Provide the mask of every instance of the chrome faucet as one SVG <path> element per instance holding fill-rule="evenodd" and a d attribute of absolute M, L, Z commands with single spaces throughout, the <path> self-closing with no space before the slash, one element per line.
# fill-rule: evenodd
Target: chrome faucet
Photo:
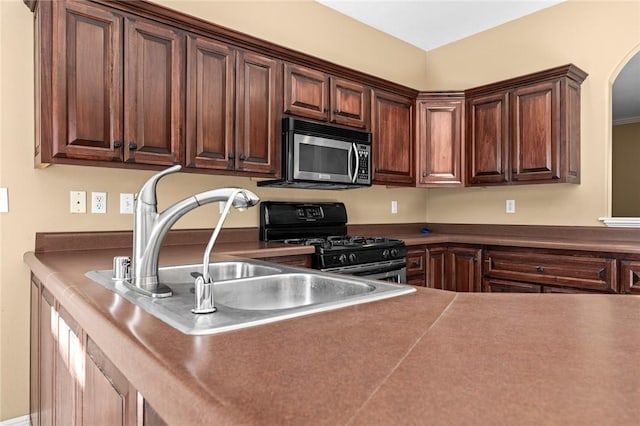
<path fill-rule="evenodd" d="M 168 297 L 173 293 L 169 287 L 159 282 L 158 277 L 158 262 L 160 249 L 166 235 L 173 225 L 183 216 L 190 211 L 202 205 L 218 201 L 227 201 L 235 208 L 246 208 L 254 206 L 259 202 L 259 198 L 249 190 L 236 188 L 224 188 L 202 192 L 177 202 L 162 212 L 158 214 L 157 205 L 156 186 L 159 180 L 166 175 L 178 172 L 182 166 L 175 165 L 153 176 L 142 186 L 135 200 L 135 212 L 133 232 L 133 253 L 131 261 L 131 276 L 128 284 L 132 288 L 141 293 L 154 297 Z M 221 218 L 214 233 L 216 237 L 225 217 Z"/>

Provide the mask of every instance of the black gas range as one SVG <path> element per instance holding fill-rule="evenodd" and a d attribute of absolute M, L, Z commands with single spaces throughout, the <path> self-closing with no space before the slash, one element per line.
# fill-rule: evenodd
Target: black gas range
<path fill-rule="evenodd" d="M 356 275 L 369 278 L 398 282 L 406 282 L 406 248 L 403 241 L 379 236 L 352 236 L 347 234 L 347 213 L 344 203 L 268 202 L 260 203 L 260 241 L 278 241 L 287 244 L 308 245 L 315 246 L 312 267 L 323 271 Z"/>

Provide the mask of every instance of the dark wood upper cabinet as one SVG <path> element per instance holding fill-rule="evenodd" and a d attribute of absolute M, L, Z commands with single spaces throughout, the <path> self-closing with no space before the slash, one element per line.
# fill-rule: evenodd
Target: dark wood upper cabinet
<path fill-rule="evenodd" d="M 481 185 L 564 182 L 580 183 L 580 85 L 588 74 L 573 65 L 567 65 L 466 91 L 467 115 L 466 149 L 468 181 L 470 185 Z"/>
<path fill-rule="evenodd" d="M 462 146 L 464 103 L 464 94 L 460 94 L 449 96 L 444 94 L 440 95 L 420 96 L 417 103 L 416 135 L 417 153 L 417 177 L 418 186 L 464 186 L 464 152 Z"/>
<path fill-rule="evenodd" d="M 149 21 L 125 19 L 125 68 L 126 72 L 125 87 L 125 161 L 149 164 L 168 165 L 182 162 L 182 126 L 184 110 L 184 50 L 185 38 L 183 33 L 166 26 Z"/>
<path fill-rule="evenodd" d="M 373 183 L 385 185 L 394 185 L 415 186 L 414 145 L 413 129 L 414 105 L 413 99 L 382 91 L 374 90 L 372 98 L 372 148 L 373 156 L 372 161 L 374 170 Z"/>
<path fill-rule="evenodd" d="M 281 173 L 280 166 L 281 154 L 280 120 L 278 121 L 280 84 L 279 61 L 269 57 L 251 52 L 241 51 L 237 57 L 236 71 L 237 75 L 236 92 L 237 105 L 236 126 L 236 170 L 250 174 L 258 174 L 278 177 Z"/>
<path fill-rule="evenodd" d="M 123 107 L 122 103 L 123 71 L 122 45 L 123 41 L 123 17 L 106 9 L 79 2 L 53 2 L 52 18 L 53 28 L 51 35 L 54 54 L 51 54 L 51 113 L 54 124 L 51 145 L 42 151 L 42 162 L 50 162 L 52 157 L 107 161 L 123 161 L 121 145 L 123 138 Z"/>
<path fill-rule="evenodd" d="M 224 44 L 193 35 L 188 37 L 187 52 L 186 119 L 185 133 L 186 137 L 186 167 L 208 168 L 222 170 L 233 170 L 235 166 L 233 158 L 235 137 L 234 132 L 235 110 L 235 63 L 236 51 Z"/>
<path fill-rule="evenodd" d="M 488 184 L 505 183 L 508 179 L 507 169 L 508 147 L 508 97 L 503 93 L 489 95 L 472 98 L 467 100 L 467 145 L 467 163 L 469 180 L 469 184 Z"/>
<path fill-rule="evenodd" d="M 284 109 L 285 113 L 327 122 L 364 129 L 369 129 L 370 89 L 361 83 L 331 76 L 323 72 L 290 63 L 284 63 Z"/>
<path fill-rule="evenodd" d="M 195 168 L 249 173 L 275 176 L 279 175 L 280 153 L 280 142 L 277 116 L 279 87 L 278 60 L 250 52 L 238 50 L 217 41 L 190 34 L 187 49 L 186 140 L 186 166 Z"/>

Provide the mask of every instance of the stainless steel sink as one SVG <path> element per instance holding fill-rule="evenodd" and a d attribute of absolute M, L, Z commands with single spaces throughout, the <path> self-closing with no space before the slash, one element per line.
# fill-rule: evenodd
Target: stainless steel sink
<path fill-rule="evenodd" d="M 184 265 L 160 268 L 159 277 L 162 283 L 168 285 L 173 292 L 173 296 L 165 298 L 151 298 L 133 290 L 122 281 L 112 280 L 112 270 L 91 271 L 86 274 L 92 280 L 118 294 L 170 325 L 187 334 L 199 335 L 211 334 L 243 328 L 393 297 L 415 292 L 414 287 L 333 274 L 252 260 L 210 263 L 210 273 L 214 280 L 214 293 L 217 312 L 209 314 L 194 314 L 190 311 L 194 305 L 194 279 L 192 275 L 202 273 L 201 265 Z"/>
<path fill-rule="evenodd" d="M 283 269 L 276 266 L 269 266 L 253 262 L 237 261 L 227 261 L 223 262 L 209 263 L 209 274 L 214 282 L 261 276 L 271 275 L 283 272 Z M 187 265 L 159 268 L 159 281 L 170 286 L 173 283 L 186 283 L 193 282 L 194 278 L 194 274 L 202 274 L 202 264 L 196 265 Z"/>
<path fill-rule="evenodd" d="M 218 302 L 232 308 L 248 310 L 264 310 L 289 309 L 308 305 L 332 302 L 355 296 L 372 292 L 376 290 L 375 286 L 367 283 L 350 281 L 316 274 L 304 273 L 291 273 L 260 278 L 242 280 L 238 282 L 224 283 L 215 286 L 215 297 Z"/>

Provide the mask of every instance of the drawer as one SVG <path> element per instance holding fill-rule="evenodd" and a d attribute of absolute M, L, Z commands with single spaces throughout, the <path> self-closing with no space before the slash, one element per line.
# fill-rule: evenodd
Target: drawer
<path fill-rule="evenodd" d="M 497 278 L 515 281 L 522 281 L 542 285 L 550 285 L 611 292 L 617 292 L 616 266 L 616 259 L 594 257 L 581 255 L 566 255 L 531 251 L 521 252 L 510 252 L 495 250 L 488 250 L 485 254 L 484 271 L 485 277 Z"/>
<path fill-rule="evenodd" d="M 426 252 L 423 248 L 422 250 L 407 250 L 407 276 L 415 276 L 420 275 L 424 276 L 425 272 L 425 262 Z"/>

